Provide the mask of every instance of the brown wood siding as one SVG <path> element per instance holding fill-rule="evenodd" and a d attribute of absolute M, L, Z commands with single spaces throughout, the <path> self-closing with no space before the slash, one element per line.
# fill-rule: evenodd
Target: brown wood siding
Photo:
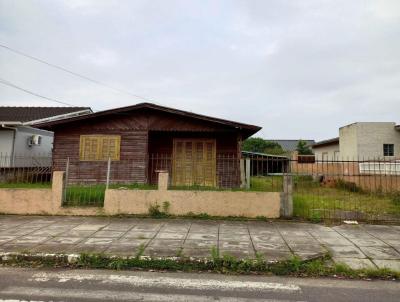
<path fill-rule="evenodd" d="M 158 154 L 172 157 L 172 144 L 173 138 L 209 138 L 216 139 L 217 167 L 217 185 L 221 187 L 239 186 L 240 177 L 238 159 L 239 150 L 238 141 L 238 131 L 224 125 L 183 117 L 178 118 L 174 115 L 169 113 L 156 112 L 143 109 L 134 112 L 104 116 L 89 120 L 84 120 L 61 126 L 56 126 L 52 129 L 55 133 L 54 137 L 53 164 L 54 170 L 65 170 L 66 159 L 70 157 L 70 178 L 79 181 L 105 181 L 107 162 L 79 162 L 79 141 L 80 135 L 89 134 L 121 135 L 120 162 L 112 162 L 111 179 L 120 182 L 156 182 L 155 171 L 159 168 L 150 162 L 149 155 Z M 169 165 L 167 157 L 164 162 L 164 168 Z M 76 167 L 72 168 L 74 162 Z"/>
<path fill-rule="evenodd" d="M 126 183 L 145 183 L 147 180 L 147 131 L 126 131 L 86 130 L 81 132 L 69 131 L 57 131 L 54 137 L 53 164 L 54 170 L 58 170 L 65 171 L 67 159 L 68 157 L 70 162 L 69 179 L 72 182 L 105 182 L 106 178 L 107 165 L 106 161 L 101 162 L 79 161 L 79 143 L 81 134 L 121 134 L 120 161 L 112 161 L 111 168 L 111 179 L 113 182 Z"/>

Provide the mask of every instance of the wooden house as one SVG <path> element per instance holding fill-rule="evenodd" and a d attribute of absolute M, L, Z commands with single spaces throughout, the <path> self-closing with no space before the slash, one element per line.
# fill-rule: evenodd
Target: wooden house
<path fill-rule="evenodd" d="M 136 105 L 97 112 L 91 114 L 44 123 L 35 126 L 54 132 L 53 163 L 53 170 L 65 170 L 68 161 L 69 169 L 69 177 L 77 182 L 105 182 L 108 160 L 111 159 L 111 181 L 121 183 L 155 183 L 157 170 L 168 170 L 171 175 L 171 186 L 184 186 L 199 185 L 225 187 L 233 187 L 238 186 L 240 181 L 239 160 L 241 153 L 241 142 L 261 129 L 260 127 L 226 120 L 147 103 L 141 103 Z"/>

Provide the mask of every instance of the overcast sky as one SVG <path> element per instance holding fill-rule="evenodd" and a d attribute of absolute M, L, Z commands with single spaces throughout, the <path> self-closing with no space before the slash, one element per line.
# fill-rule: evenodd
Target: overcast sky
<path fill-rule="evenodd" d="M 128 1 L 74 0 L 56 1 L 0 0 L 0 43 L 124 90 L 149 98 L 158 104 L 262 126 L 263 130 L 257 135 L 267 138 L 295 139 L 299 138 L 319 140 L 337 136 L 339 127 L 356 121 L 387 121 L 400 122 L 400 0 L 286 1 L 280 0 L 200 1 Z M 95 111 L 134 104 L 143 100 L 105 88 L 20 56 L 0 48 L 0 78 L 37 93 L 79 106 L 91 106 Z M 0 84 L 0 105 L 19 106 L 59 106 L 52 103 Z"/>

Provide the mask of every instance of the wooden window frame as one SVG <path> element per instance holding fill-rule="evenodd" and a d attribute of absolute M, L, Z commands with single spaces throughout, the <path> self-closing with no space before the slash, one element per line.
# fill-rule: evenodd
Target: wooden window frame
<path fill-rule="evenodd" d="M 119 161 L 120 159 L 120 152 L 121 136 L 119 135 L 96 134 L 95 134 L 91 135 L 80 135 L 79 154 L 79 160 L 82 161 L 108 161 L 108 158 L 104 158 L 102 149 L 103 147 L 103 140 L 108 139 L 115 139 L 115 144 L 114 157 L 111 158 L 112 161 Z M 84 147 L 85 145 L 85 140 L 88 139 L 97 139 L 96 146 L 96 153 L 94 157 L 94 159 L 89 159 L 85 153 Z"/>

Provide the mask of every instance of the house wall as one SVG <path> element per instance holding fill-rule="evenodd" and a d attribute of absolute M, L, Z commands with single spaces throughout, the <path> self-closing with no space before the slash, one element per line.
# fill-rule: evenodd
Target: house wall
<path fill-rule="evenodd" d="M 358 154 L 360 157 L 369 159 L 373 158 L 386 159 L 392 159 L 400 157 L 400 132 L 395 129 L 395 123 L 357 123 L 357 132 Z M 394 157 L 384 157 L 383 152 L 383 144 L 394 144 Z"/>
<path fill-rule="evenodd" d="M 30 167 L 40 165 L 47 166 L 51 164 L 51 160 L 50 160 L 53 142 L 53 133 L 48 131 L 27 127 L 17 127 L 17 131 L 9 130 L 0 130 L 0 153 L 3 158 L 2 162 L 0 159 L 0 166 L 7 167 L 11 166 L 18 167 Z M 34 145 L 30 147 L 28 145 L 28 139 L 34 134 L 41 135 L 42 139 L 40 145 Z"/>
<path fill-rule="evenodd" d="M 391 159 L 400 157 L 400 132 L 395 129 L 395 123 L 389 122 L 359 122 L 340 128 L 339 132 L 340 134 L 340 152 L 342 160 L 351 159 L 358 159 L 362 160 L 373 159 Z M 392 157 L 383 157 L 383 144 L 394 144 L 394 149 L 395 155 Z"/>
<path fill-rule="evenodd" d="M 102 182 L 106 181 L 107 162 L 79 161 L 79 151 L 80 135 L 90 134 L 121 135 L 120 161 L 112 161 L 111 179 L 120 182 L 131 182 L 144 183 L 150 181 L 151 175 L 149 171 L 148 154 L 172 154 L 172 137 L 213 137 L 217 139 L 217 153 L 232 153 L 239 154 L 238 145 L 238 132 L 224 126 L 185 117 L 177 118 L 174 114 L 157 112 L 143 109 L 128 113 L 111 115 L 64 125 L 54 128 L 53 169 L 65 171 L 67 159 L 69 157 L 69 175 L 68 179 L 72 182 Z M 233 175 L 228 170 L 224 170 L 225 175 Z"/>
<path fill-rule="evenodd" d="M 6 155 L 10 156 L 12 154 L 13 144 L 14 132 L 13 130 L 9 130 L 1 129 L 0 132 L 0 153 L 2 156 L 6 156 Z"/>
<path fill-rule="evenodd" d="M 331 144 L 333 145 L 329 145 L 313 148 L 313 150 L 315 157 L 316 160 L 338 160 L 340 157 L 340 151 L 339 153 L 340 147 L 339 149 L 339 144 Z"/>

